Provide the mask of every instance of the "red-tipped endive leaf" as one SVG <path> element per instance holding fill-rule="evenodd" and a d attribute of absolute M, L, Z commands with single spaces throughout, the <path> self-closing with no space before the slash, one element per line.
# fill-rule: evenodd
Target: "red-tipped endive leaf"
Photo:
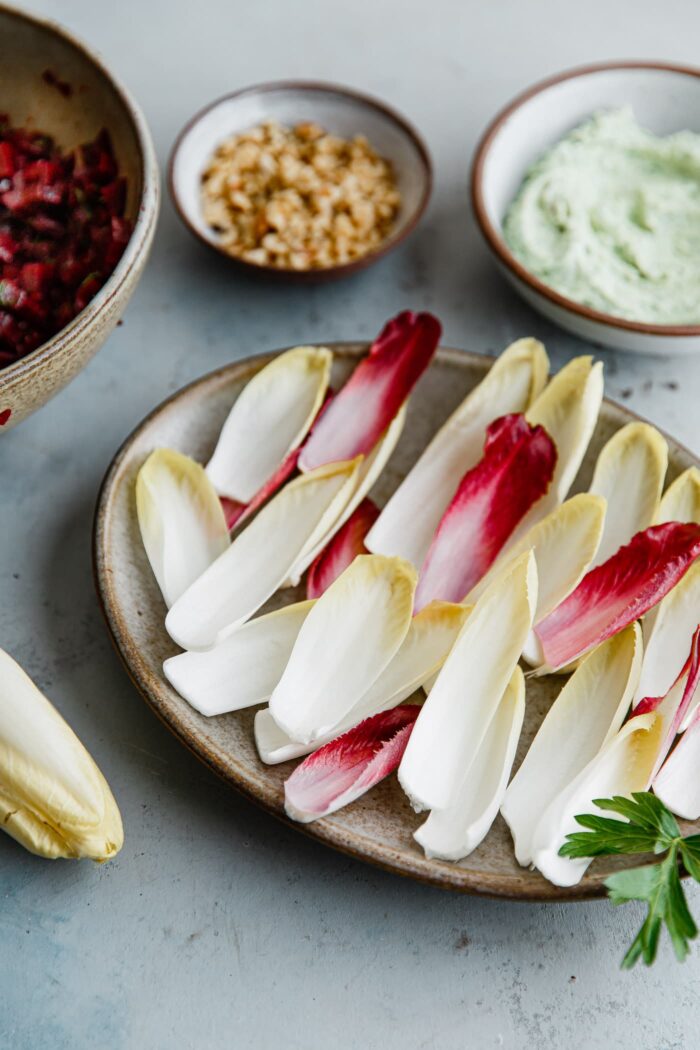
<path fill-rule="evenodd" d="M 634 708 L 642 698 L 652 696 L 665 696 L 677 679 L 679 669 L 686 662 L 692 639 L 700 618 L 700 558 L 691 565 L 680 581 L 657 606 L 643 620 L 644 656 L 641 675 L 633 702 Z"/>
<path fill-rule="evenodd" d="M 226 522 L 227 527 L 229 531 L 234 528 L 246 509 L 246 504 L 224 497 L 219 497 Z"/>
<path fill-rule="evenodd" d="M 651 783 L 660 769 L 679 731 L 700 680 L 700 626 L 698 626 L 693 637 L 689 656 L 676 681 L 667 694 L 661 697 L 645 697 L 635 706 L 633 718 L 652 712 L 658 712 L 663 718 L 663 731 L 657 755 L 649 781 Z"/>
<path fill-rule="evenodd" d="M 367 719 L 346 733 L 322 747 L 303 761 L 285 783 L 285 810 L 291 819 L 301 822 L 309 822 L 332 813 L 354 801 L 395 770 L 400 762 L 420 709 L 413 705 L 403 705 Z"/>
<path fill-rule="evenodd" d="M 552 441 L 541 426 L 530 426 L 523 415 L 512 414 L 495 421 L 489 426 L 482 460 L 464 476 L 438 527 L 422 568 L 416 594 L 416 612 L 434 599 L 461 602 L 488 570 L 513 530 L 529 509 L 546 491 L 553 474 L 557 455 Z"/>
<path fill-rule="evenodd" d="M 430 314 L 406 311 L 389 321 L 371 347 L 367 356 L 362 360 L 323 416 L 305 444 L 299 460 L 300 469 L 305 472 L 325 464 L 347 458 L 346 452 L 351 449 L 350 458 L 369 453 L 411 392 L 415 384 L 429 364 L 437 347 L 441 332 L 440 322 Z"/>
<path fill-rule="evenodd" d="M 696 707 L 689 724 L 673 751 L 663 764 L 657 761 L 653 789 L 658 796 L 675 814 L 686 819 L 696 820 L 700 815 L 700 709 Z M 694 635 L 690 658 L 690 664 L 681 702 L 668 735 L 680 728 L 689 705 L 700 683 L 700 625 Z M 671 737 L 668 747 L 662 757 L 667 753 L 672 742 Z"/>
<path fill-rule="evenodd" d="M 247 382 L 236 399 L 222 429 L 214 452 L 206 468 L 209 478 L 220 495 L 245 504 L 249 503 L 274 474 L 289 453 L 301 445 L 321 407 L 328 386 L 333 354 L 326 348 L 301 346 L 276 356 Z"/>
<path fill-rule="evenodd" d="M 537 625 L 535 632 L 542 648 L 543 662 L 542 672 L 564 667 L 641 616 L 660 601 L 683 576 L 700 552 L 700 526 L 673 522 L 648 528 L 638 534 L 604 563 L 588 573 L 571 595 Z"/>
<path fill-rule="evenodd" d="M 481 457 L 487 427 L 495 419 L 511 413 L 524 412 L 541 392 L 547 381 L 549 362 L 544 346 L 535 339 L 525 337 L 510 345 L 496 360 L 482 381 L 471 390 L 435 435 L 386 505 L 368 537 L 367 546 L 374 553 L 401 556 L 419 566 L 423 563 L 435 531 L 462 477 Z"/>
<path fill-rule="evenodd" d="M 307 581 L 307 598 L 318 598 L 342 573 L 358 555 L 368 553 L 364 543 L 364 538 L 379 515 L 379 510 L 370 499 L 365 498 L 312 564 L 309 570 Z"/>

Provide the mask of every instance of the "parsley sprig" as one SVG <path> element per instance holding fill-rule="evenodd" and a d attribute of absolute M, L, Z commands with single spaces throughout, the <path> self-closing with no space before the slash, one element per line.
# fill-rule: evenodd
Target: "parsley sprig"
<path fill-rule="evenodd" d="M 570 833 L 559 852 L 563 856 L 573 858 L 588 858 L 606 854 L 632 854 L 643 853 L 666 854 L 658 863 L 617 872 L 604 881 L 610 898 L 615 905 L 634 900 L 646 901 L 649 910 L 644 922 L 622 962 L 622 968 L 632 968 L 641 956 L 647 966 L 654 962 L 662 926 L 666 924 L 677 958 L 683 962 L 689 950 L 689 941 L 696 937 L 698 929 L 690 913 L 680 879 L 679 860 L 694 880 L 700 883 L 700 835 L 682 836 L 676 819 L 656 796 L 648 792 L 636 792 L 629 798 L 617 796 L 593 801 L 600 810 L 616 813 L 624 819 L 587 814 L 576 816 L 576 822 L 587 831 Z"/>

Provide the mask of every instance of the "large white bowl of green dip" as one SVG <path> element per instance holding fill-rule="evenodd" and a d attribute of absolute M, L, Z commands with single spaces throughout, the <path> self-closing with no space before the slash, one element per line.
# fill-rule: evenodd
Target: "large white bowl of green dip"
<path fill-rule="evenodd" d="M 548 318 L 589 341 L 618 348 L 653 353 L 700 353 L 700 70 L 655 63 L 610 63 L 566 72 L 530 89 L 504 109 L 489 126 L 478 148 L 472 171 L 472 199 L 476 219 L 503 272 L 528 302 Z"/>

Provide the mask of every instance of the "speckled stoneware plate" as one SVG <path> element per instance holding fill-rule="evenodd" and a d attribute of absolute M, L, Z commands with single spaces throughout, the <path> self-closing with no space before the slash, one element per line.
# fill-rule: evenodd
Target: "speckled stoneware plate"
<path fill-rule="evenodd" d="M 162 661 L 178 650 L 164 630 L 165 607 L 142 547 L 135 511 L 135 477 L 146 456 L 157 446 L 172 446 L 203 462 L 210 456 L 223 421 L 242 386 L 275 355 L 269 354 L 233 364 L 196 381 L 155 409 L 124 443 L 109 468 L 97 504 L 94 537 L 95 579 L 111 636 L 134 683 L 161 719 L 201 760 L 243 794 L 284 821 L 283 783 L 293 767 L 292 762 L 270 767 L 259 762 L 253 740 L 253 709 L 208 719 L 193 710 L 171 687 L 162 674 Z M 479 849 L 458 864 L 426 859 L 411 836 L 423 818 L 413 813 L 394 775 L 347 808 L 308 825 L 292 825 L 335 848 L 399 874 L 460 891 L 527 900 L 569 900 L 602 895 L 602 880 L 612 871 L 639 861 L 604 858 L 593 863 L 577 888 L 563 889 L 552 886 L 536 872 L 520 869 L 515 860 L 508 831 L 500 816 Z M 492 362 L 486 357 L 443 348 L 411 397 L 406 429 L 392 458 L 372 495 L 382 505 L 400 482 L 435 431 L 464 396 L 482 378 Z M 548 707 L 563 683 L 559 677 L 528 681 L 526 719 L 515 766 L 521 761 Z M 577 487 L 586 488 L 599 449 L 615 430 L 636 416 L 620 406 L 606 400 Z M 342 381 L 367 346 L 355 344 L 329 344 L 335 350 L 334 382 Z M 698 460 L 671 439 L 669 480 Z M 304 588 L 285 590 L 269 601 L 268 610 L 302 598 Z"/>

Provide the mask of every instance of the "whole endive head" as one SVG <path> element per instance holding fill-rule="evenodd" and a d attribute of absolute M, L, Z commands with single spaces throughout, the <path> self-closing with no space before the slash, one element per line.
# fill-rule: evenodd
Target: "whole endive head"
<path fill-rule="evenodd" d="M 13 659 L 0 648 L 0 826 L 32 853 L 49 858 L 89 858 L 101 862 L 115 856 L 123 844 L 122 821 L 116 802 L 102 774 L 78 738 L 49 701 Z"/>

